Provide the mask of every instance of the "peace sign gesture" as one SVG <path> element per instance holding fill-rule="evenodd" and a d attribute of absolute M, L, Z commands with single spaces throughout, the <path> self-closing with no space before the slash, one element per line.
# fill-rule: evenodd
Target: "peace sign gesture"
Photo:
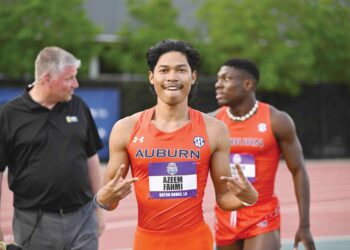
<path fill-rule="evenodd" d="M 244 174 L 239 164 L 235 164 L 235 166 L 237 170 L 238 176 L 222 176 L 219 178 L 223 181 L 226 181 L 227 187 L 242 203 L 243 205 L 248 206 L 255 204 L 258 198 L 258 193 L 244 175 Z"/>
<path fill-rule="evenodd" d="M 123 174 L 126 168 L 125 164 L 122 164 L 118 169 L 114 177 L 103 187 L 98 191 L 96 199 L 98 203 L 105 207 L 109 210 L 112 210 L 116 208 L 120 200 L 124 198 L 131 193 L 131 189 L 132 183 L 133 183 L 139 180 L 139 178 L 135 177 L 134 178 L 126 179 L 123 178 Z"/>

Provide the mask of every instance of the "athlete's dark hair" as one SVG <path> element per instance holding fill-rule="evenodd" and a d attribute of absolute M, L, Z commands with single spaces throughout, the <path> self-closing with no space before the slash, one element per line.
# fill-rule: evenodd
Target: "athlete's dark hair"
<path fill-rule="evenodd" d="M 195 49 L 189 44 L 184 41 L 180 40 L 166 39 L 161 41 L 155 45 L 149 48 L 146 55 L 147 59 L 147 62 L 149 66 L 149 69 L 153 72 L 156 65 L 161 55 L 168 52 L 175 51 L 179 52 L 185 55 L 192 71 L 197 70 L 197 69 L 199 62 L 200 57 L 199 52 Z"/>
<path fill-rule="evenodd" d="M 247 73 L 252 77 L 254 78 L 256 86 L 258 84 L 260 75 L 259 70 L 255 63 L 247 59 L 237 58 L 233 58 L 228 60 L 222 65 L 225 66 L 234 67 L 234 68 L 245 71 Z"/>
<path fill-rule="evenodd" d="M 199 52 L 195 49 L 189 44 L 181 40 L 166 39 L 159 42 L 155 45 L 149 48 L 146 54 L 147 61 L 150 71 L 154 72 L 154 69 L 161 55 L 172 51 L 179 52 L 185 55 L 192 72 L 197 70 L 199 64 L 200 56 Z M 197 91 L 197 83 L 192 85 L 191 90 L 189 94 L 190 101 L 195 95 Z M 150 89 L 153 94 L 155 94 L 155 91 L 153 85 L 150 85 Z"/>

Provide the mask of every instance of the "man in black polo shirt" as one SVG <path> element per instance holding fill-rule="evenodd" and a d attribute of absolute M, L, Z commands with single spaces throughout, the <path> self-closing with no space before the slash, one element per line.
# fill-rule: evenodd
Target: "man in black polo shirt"
<path fill-rule="evenodd" d="M 102 211 L 91 203 L 93 195 L 101 187 L 100 164 L 97 152 L 102 146 L 95 124 L 88 107 L 81 99 L 73 94 L 74 90 L 79 86 L 76 76 L 80 63 L 72 54 L 58 47 L 46 47 L 38 54 L 35 64 L 35 81 L 22 96 L 0 106 L 0 189 L 3 170 L 8 166 L 9 188 L 14 192 L 14 216 L 13 227 L 15 242 L 19 244 L 34 250 L 43 249 L 71 249 L 98 250 L 98 236 L 104 230 L 104 221 Z M 3 236 L 0 230 L 0 241 Z"/>

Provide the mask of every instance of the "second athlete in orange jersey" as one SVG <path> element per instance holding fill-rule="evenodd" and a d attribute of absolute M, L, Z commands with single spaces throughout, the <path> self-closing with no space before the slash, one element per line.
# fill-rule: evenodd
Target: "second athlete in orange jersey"
<path fill-rule="evenodd" d="M 231 143 L 230 152 L 230 163 L 240 163 L 244 169 L 245 175 L 259 192 L 259 198 L 257 203 L 251 203 L 236 212 L 224 212 L 217 207 L 215 208 L 217 220 L 215 227 L 217 250 L 279 250 L 281 245 L 280 236 L 280 211 L 279 202 L 274 193 L 276 173 L 280 157 L 282 155 L 292 176 L 299 210 L 299 227 L 295 234 L 294 249 L 301 241 L 307 250 L 314 250 L 314 244 L 310 230 L 309 209 L 310 202 L 308 177 L 303 160 L 302 149 L 296 133 L 294 122 L 288 114 L 270 105 L 257 101 L 255 93 L 260 79 L 260 74 L 257 65 L 249 60 L 241 58 L 232 58 L 223 63 L 217 74 L 217 80 L 215 84 L 216 99 L 221 107 L 212 114 L 225 123 L 229 130 Z M 231 174 L 235 175 L 234 167 Z"/>
<path fill-rule="evenodd" d="M 271 129 L 270 120 L 270 106 L 260 102 L 256 113 L 250 118 L 245 121 L 233 121 L 228 114 L 228 107 L 221 107 L 217 114 L 216 118 L 225 122 L 229 129 L 231 145 L 230 161 L 233 175 L 235 175 L 234 163 L 239 163 L 247 177 L 259 193 L 259 201 L 252 207 L 246 207 L 234 212 L 224 212 L 217 206 L 215 207 L 216 217 L 216 241 L 218 245 L 227 245 L 239 239 L 248 238 L 261 233 L 275 230 L 279 228 L 280 224 L 279 203 L 277 198 L 274 194 L 274 187 L 275 177 L 279 161 L 280 151 L 276 140 Z"/>

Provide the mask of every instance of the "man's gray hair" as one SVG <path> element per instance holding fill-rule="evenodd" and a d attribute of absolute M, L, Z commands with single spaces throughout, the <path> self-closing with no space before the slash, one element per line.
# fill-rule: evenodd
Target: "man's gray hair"
<path fill-rule="evenodd" d="M 48 73 L 55 75 L 63 71 L 66 66 L 74 66 L 79 68 L 81 64 L 81 61 L 67 51 L 61 48 L 52 46 L 50 47 L 46 47 L 40 51 L 36 58 L 35 65 L 35 81 L 37 82 L 43 74 Z"/>

